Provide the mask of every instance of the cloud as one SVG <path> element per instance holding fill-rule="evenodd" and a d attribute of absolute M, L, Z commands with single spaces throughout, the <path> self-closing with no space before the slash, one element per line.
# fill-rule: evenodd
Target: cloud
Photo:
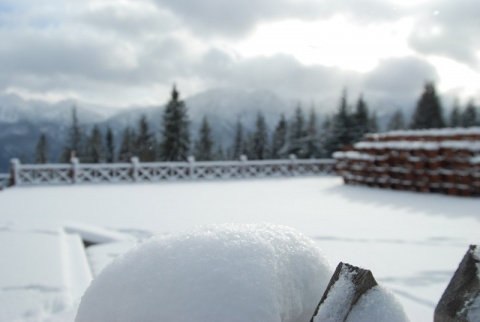
<path fill-rule="evenodd" d="M 176 17 L 166 10 L 162 10 L 152 4 L 140 1 L 141 2 L 122 2 L 108 3 L 99 7 L 88 8 L 76 16 L 76 22 L 103 33 L 111 32 L 118 36 L 123 38 L 127 37 L 130 41 L 143 39 L 147 37 L 155 37 L 159 35 L 163 35 L 181 28 L 180 22 Z"/>
<path fill-rule="evenodd" d="M 424 7 L 423 5 L 417 15 L 417 21 L 409 38 L 409 45 L 417 51 L 423 54 L 444 56 L 465 64 L 480 71 L 480 39 L 478 36 L 480 33 L 480 1 L 464 0 L 453 1 L 447 0 L 440 0 L 433 2 L 429 2 Z"/>
<path fill-rule="evenodd" d="M 388 95 L 393 100 L 401 99 L 403 97 L 411 97 L 420 91 L 427 81 L 438 81 L 438 75 L 433 65 L 422 59 L 415 57 L 404 57 L 400 58 L 393 58 L 384 60 L 372 71 L 364 76 L 364 89 L 373 95 L 377 93 L 384 96 Z"/>
<path fill-rule="evenodd" d="M 0 8 L 0 92 L 14 89 L 23 93 L 51 94 L 116 102 L 125 97 L 125 104 L 167 96 L 172 83 L 177 82 L 186 96 L 208 88 L 225 86 L 252 89 L 261 88 L 274 90 L 284 97 L 305 100 L 328 98 L 337 99 L 343 87 L 347 87 L 352 97 L 363 91 L 369 97 L 390 97 L 400 99 L 417 95 L 426 79 L 439 80 L 435 67 L 423 59 L 422 55 L 444 55 L 473 65 L 478 58 L 479 38 L 473 36 L 472 30 L 478 30 L 476 12 L 480 12 L 476 3 L 459 0 L 459 8 L 446 0 L 438 1 L 438 8 L 428 1 L 418 12 L 411 8 L 395 8 L 393 3 L 379 0 L 248 0 L 236 3 L 224 0 L 187 1 L 183 0 L 84 0 L 4 0 Z M 276 53 L 260 56 L 243 56 L 236 44 L 262 23 L 285 19 L 314 21 L 339 16 L 361 35 L 362 26 L 368 24 L 374 29 L 377 22 L 384 23 L 404 18 L 408 14 L 413 14 L 414 24 L 419 27 L 411 32 L 409 43 L 420 55 L 382 60 L 379 65 L 367 73 L 303 62 L 297 57 L 282 52 L 283 38 Z M 347 43 L 343 52 L 351 53 L 353 59 L 360 51 L 376 57 L 375 50 L 360 42 L 359 48 Z M 337 38 L 340 33 L 329 29 L 325 36 Z M 439 11 L 438 16 L 431 16 L 434 9 Z"/>
<path fill-rule="evenodd" d="M 387 4 L 379 0 L 340 0 L 336 1 L 322 0 L 247 0 L 233 3 L 228 0 L 207 0 L 201 1 L 179 0 L 153 0 L 160 8 L 169 10 L 176 15 L 188 26 L 192 33 L 204 35 L 217 35 L 229 37 L 238 37 L 243 36 L 254 29 L 259 24 L 263 22 L 277 21 L 283 19 L 315 20 L 334 16 L 339 14 L 343 14 L 361 22 L 386 21 L 400 18 L 401 14 L 400 10 L 396 10 L 393 5 Z"/>
<path fill-rule="evenodd" d="M 211 87 L 224 86 L 246 88 L 258 88 L 273 89 L 281 95 L 287 98 L 295 98 L 308 99 L 334 95 L 336 96 L 343 86 L 358 87 L 359 73 L 341 70 L 336 68 L 320 66 L 305 66 L 292 56 L 284 54 L 251 58 L 235 59 L 220 50 L 212 50 L 204 56 L 203 60 L 199 65 L 198 72 L 208 83 Z"/>
<path fill-rule="evenodd" d="M 406 104 L 416 99 L 418 94 L 423 88 L 425 81 L 437 81 L 438 77 L 435 67 L 426 61 L 416 57 L 395 58 L 382 60 L 370 73 L 363 73 L 318 65 L 304 65 L 292 56 L 283 54 L 243 59 L 237 59 L 220 50 L 216 49 L 209 52 L 204 56 L 197 73 L 212 87 L 224 86 L 246 88 L 261 88 L 272 89 L 285 98 L 307 101 L 312 100 L 317 101 L 336 102 L 343 88 L 347 88 L 350 97 L 356 97 L 362 93 L 373 102 L 395 102 L 399 104 Z M 327 109 L 336 108 L 335 104 L 323 107 Z"/>

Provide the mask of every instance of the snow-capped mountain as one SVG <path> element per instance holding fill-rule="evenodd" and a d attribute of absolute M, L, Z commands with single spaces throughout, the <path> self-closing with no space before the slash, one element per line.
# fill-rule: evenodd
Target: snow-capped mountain
<path fill-rule="evenodd" d="M 80 107 L 77 115 L 87 123 L 97 122 L 107 118 L 112 115 L 112 110 L 106 107 L 98 105 L 79 103 L 73 100 L 64 100 L 54 103 L 50 103 L 39 100 L 26 100 L 14 94 L 4 94 L 0 96 L 0 123 L 16 123 L 24 121 L 33 122 L 53 122 L 66 123 L 71 121 L 72 106 Z"/>

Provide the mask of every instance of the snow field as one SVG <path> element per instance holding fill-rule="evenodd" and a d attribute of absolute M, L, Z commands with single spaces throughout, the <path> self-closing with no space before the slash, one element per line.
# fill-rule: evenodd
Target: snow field
<path fill-rule="evenodd" d="M 0 192 L 0 240 L 0 254 L 10 253 L 10 259 L 36 258 L 38 275 L 25 268 L 33 263 L 16 265 L 15 275 L 24 276 L 26 286 L 34 283 L 26 278 L 37 276 L 49 277 L 61 251 L 54 252 L 50 246 L 45 246 L 53 255 L 32 254 L 39 251 L 25 245 L 36 244 L 29 238 L 39 235 L 38 231 L 54 232 L 72 222 L 112 230 L 141 239 L 154 233 L 162 235 L 187 230 L 199 225 L 228 223 L 245 224 L 267 222 L 292 227 L 316 242 L 333 266 L 341 261 L 370 269 L 378 282 L 390 288 L 404 307 L 411 321 L 432 321 L 434 308 L 470 244 L 479 244 L 480 216 L 480 199 L 374 189 L 343 185 L 341 179 L 336 177 L 303 178 L 145 184 L 12 188 Z M 93 246 L 87 249 L 88 260 L 95 276 L 114 257 L 131 247 L 129 242 L 123 241 Z M 52 310 L 48 308 L 50 292 L 39 298 L 35 292 L 35 300 L 27 300 L 27 295 L 22 295 L 23 301 L 12 303 L 9 308 L 19 304 L 17 320 L 28 320 L 25 316 L 34 308 L 52 321 L 60 314 L 60 309 Z M 2 286 L 10 279 L 2 270 L 0 296 L 6 299 L 10 291 Z M 62 321 L 73 321 L 75 306 L 70 306 L 72 318 Z M 65 311 L 71 301 L 60 307 Z M 0 314 L 7 310 L 0 304 Z M 66 295 L 60 292 L 59 299 Z M 32 290 L 25 293 L 34 294 Z"/>

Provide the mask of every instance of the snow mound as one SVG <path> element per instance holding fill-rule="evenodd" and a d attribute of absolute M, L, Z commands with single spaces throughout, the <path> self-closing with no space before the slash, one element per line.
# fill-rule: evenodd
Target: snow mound
<path fill-rule="evenodd" d="M 75 321 L 161 321 L 165 322 L 200 321 L 260 321 L 264 322 L 275 321 L 303 322 L 309 321 L 329 281 L 332 271 L 326 259 L 316 244 L 291 228 L 267 224 L 249 225 L 213 225 L 197 228 L 189 231 L 151 239 L 116 259 L 100 273 L 84 294 Z"/>

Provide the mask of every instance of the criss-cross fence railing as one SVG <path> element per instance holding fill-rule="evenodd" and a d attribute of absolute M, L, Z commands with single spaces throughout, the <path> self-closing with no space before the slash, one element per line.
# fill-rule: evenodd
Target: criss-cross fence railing
<path fill-rule="evenodd" d="M 0 173 L 0 190 L 1 190 L 8 186 L 10 182 L 10 175 L 5 173 Z"/>
<path fill-rule="evenodd" d="M 230 179 L 297 176 L 330 175 L 335 174 L 335 161 L 331 159 L 310 159 L 306 160 L 293 158 L 285 160 L 248 160 L 244 158 L 238 161 L 219 161 L 197 162 L 191 157 L 188 162 L 170 162 L 140 163 L 137 158 L 132 158 L 131 163 L 95 164 L 80 164 L 76 158 L 69 164 L 22 164 L 16 159 L 11 161 L 11 168 L 10 181 L 11 185 L 67 184 L 76 183 L 104 183 L 127 182 L 149 182 L 187 180 Z"/>

